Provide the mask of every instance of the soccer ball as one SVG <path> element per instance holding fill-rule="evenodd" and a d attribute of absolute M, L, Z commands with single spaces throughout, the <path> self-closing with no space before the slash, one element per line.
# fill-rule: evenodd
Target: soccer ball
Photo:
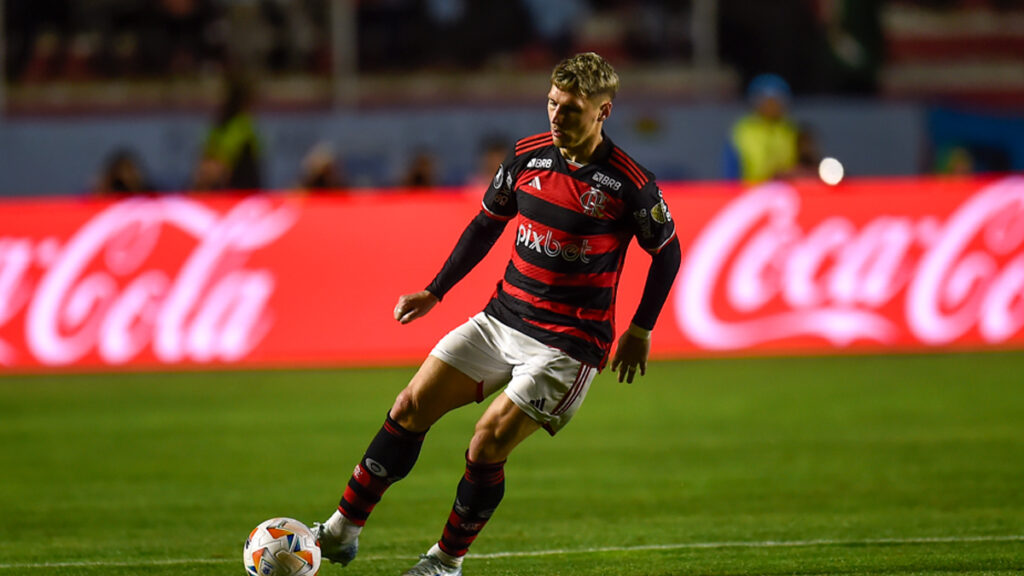
<path fill-rule="evenodd" d="M 247 573 L 251 576 L 313 576 L 317 574 L 321 561 L 321 551 L 311 530 L 300 521 L 285 516 L 264 521 L 255 528 L 246 540 L 243 551 L 243 560 Z"/>

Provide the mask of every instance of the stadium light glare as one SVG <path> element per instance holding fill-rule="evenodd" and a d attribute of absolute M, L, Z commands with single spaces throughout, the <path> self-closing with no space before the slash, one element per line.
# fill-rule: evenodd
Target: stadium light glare
<path fill-rule="evenodd" d="M 827 185 L 834 186 L 840 183 L 844 177 L 844 168 L 841 162 L 835 158 L 831 157 L 826 157 L 820 161 L 818 171 L 820 179 Z"/>

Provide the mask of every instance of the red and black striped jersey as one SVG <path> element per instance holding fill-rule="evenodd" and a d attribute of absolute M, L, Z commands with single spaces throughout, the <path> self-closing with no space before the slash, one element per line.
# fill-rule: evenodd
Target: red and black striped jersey
<path fill-rule="evenodd" d="M 486 214 L 497 221 L 513 221 L 516 226 L 515 244 L 503 278 L 484 311 L 502 322 L 587 364 L 603 367 L 613 343 L 616 293 L 629 241 L 635 236 L 640 246 L 654 255 L 675 238 L 674 222 L 652 174 L 605 137 L 589 164 L 579 166 L 565 159 L 553 143 L 550 132 L 521 139 L 497 171 L 482 203 Z"/>

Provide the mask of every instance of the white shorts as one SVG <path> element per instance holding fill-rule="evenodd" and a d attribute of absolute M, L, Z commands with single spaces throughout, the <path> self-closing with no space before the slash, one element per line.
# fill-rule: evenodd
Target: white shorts
<path fill-rule="evenodd" d="M 553 435 L 569 421 L 582 403 L 597 371 L 595 367 L 580 362 L 559 349 L 550 347 L 480 312 L 442 338 L 430 354 L 462 372 L 479 383 L 478 403 L 507 384 L 504 392 L 516 405 Z"/>

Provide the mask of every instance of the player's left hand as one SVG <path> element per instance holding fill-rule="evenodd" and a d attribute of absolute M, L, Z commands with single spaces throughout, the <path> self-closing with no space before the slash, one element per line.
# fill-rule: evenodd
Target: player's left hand
<path fill-rule="evenodd" d="M 650 351 L 650 339 L 637 336 L 626 330 L 618 341 L 617 347 L 611 363 L 611 370 L 618 373 L 618 381 L 632 383 L 638 369 L 641 375 L 645 375 L 647 359 Z"/>

